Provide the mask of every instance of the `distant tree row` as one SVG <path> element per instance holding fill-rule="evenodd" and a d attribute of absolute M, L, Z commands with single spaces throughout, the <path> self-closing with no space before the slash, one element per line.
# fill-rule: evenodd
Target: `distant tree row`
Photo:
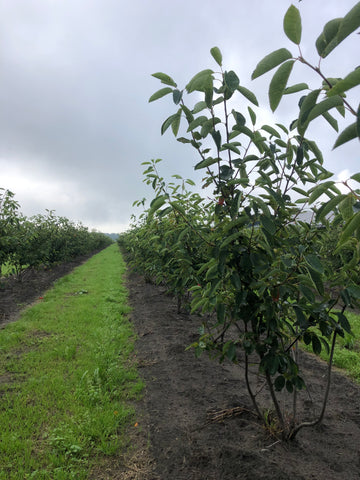
<path fill-rule="evenodd" d="M 0 275 L 6 264 L 8 272 L 17 274 L 20 278 L 22 270 L 29 268 L 38 268 L 69 260 L 104 248 L 112 243 L 112 239 L 100 232 L 91 232 L 80 223 L 75 223 L 64 217 L 56 216 L 52 210 L 47 210 L 45 215 L 39 214 L 29 218 L 20 213 L 20 206 L 14 197 L 14 193 L 1 187 L 0 192 Z"/>

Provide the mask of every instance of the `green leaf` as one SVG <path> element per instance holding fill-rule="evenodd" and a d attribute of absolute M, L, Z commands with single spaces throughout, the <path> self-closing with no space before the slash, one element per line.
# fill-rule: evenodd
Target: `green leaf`
<path fill-rule="evenodd" d="M 158 197 L 154 198 L 150 204 L 150 208 L 151 212 L 154 212 L 160 208 L 165 202 L 167 197 L 164 195 L 162 195 Z"/>
<path fill-rule="evenodd" d="M 334 95 L 341 94 L 360 84 L 360 67 L 357 67 L 354 71 L 349 74 L 343 79 L 338 82 L 329 90 L 327 94 L 329 97 Z"/>
<path fill-rule="evenodd" d="M 309 204 L 311 204 L 315 202 L 322 194 L 326 193 L 327 190 L 334 185 L 334 181 L 327 181 L 315 186 L 310 195 L 309 200 Z"/>
<path fill-rule="evenodd" d="M 358 182 L 359 184 L 360 182 L 360 173 L 355 173 L 357 174 L 352 175 L 350 178 Z"/>
<path fill-rule="evenodd" d="M 285 385 L 285 377 L 281 375 L 280 375 L 275 379 L 274 386 L 276 391 L 282 391 Z"/>
<path fill-rule="evenodd" d="M 219 48 L 215 46 L 216 47 L 211 48 L 210 52 L 212 56 L 216 62 L 221 68 L 222 64 L 222 56 L 221 52 Z"/>
<path fill-rule="evenodd" d="M 360 212 L 354 214 L 347 222 L 343 228 L 338 244 L 338 246 L 340 246 L 345 243 L 346 240 L 359 228 L 360 228 Z"/>
<path fill-rule="evenodd" d="M 339 30 L 341 24 L 343 20 L 342 18 L 335 18 L 326 23 L 322 32 L 316 41 L 316 47 L 319 55 L 323 58 L 325 58 L 338 44 L 337 34 Z"/>
<path fill-rule="evenodd" d="M 274 222 L 268 216 L 262 215 L 260 217 L 260 222 L 262 226 L 266 231 L 272 235 L 274 235 L 276 232 L 276 226 Z"/>
<path fill-rule="evenodd" d="M 309 86 L 305 83 L 299 83 L 287 88 L 283 91 L 285 95 L 299 92 L 300 91 L 307 89 L 309 89 Z"/>
<path fill-rule="evenodd" d="M 175 89 L 173 92 L 173 100 L 176 105 L 178 105 L 180 102 L 182 98 L 182 91 Z"/>
<path fill-rule="evenodd" d="M 321 343 L 318 337 L 314 334 L 312 336 L 312 346 L 313 352 L 317 355 L 319 355 L 321 353 L 322 347 Z"/>
<path fill-rule="evenodd" d="M 285 90 L 287 83 L 289 77 L 292 70 L 294 64 L 294 60 L 283 63 L 275 73 L 270 83 L 269 90 L 269 96 L 270 106 L 273 112 L 275 111 L 280 102 Z"/>
<path fill-rule="evenodd" d="M 160 72 L 158 72 L 151 75 L 156 78 L 161 80 L 161 83 L 172 86 L 176 88 L 177 86 L 177 85 L 173 79 L 168 75 L 164 73 Z"/>
<path fill-rule="evenodd" d="M 317 272 L 310 268 L 309 267 L 308 272 L 313 283 L 316 289 L 320 295 L 323 295 L 324 293 L 324 287 L 321 275 Z"/>
<path fill-rule="evenodd" d="M 354 200 L 352 196 L 353 195 L 346 195 L 344 199 L 339 203 L 339 210 L 344 221 L 347 221 L 352 217 L 353 213 L 353 208 Z"/>
<path fill-rule="evenodd" d="M 360 288 L 356 285 L 349 285 L 351 286 L 347 287 L 347 290 L 351 297 L 356 298 L 354 299 L 360 300 Z"/>
<path fill-rule="evenodd" d="M 344 314 L 340 312 L 336 312 L 337 317 L 338 315 L 338 320 L 341 326 L 347 333 L 351 334 L 351 327 L 349 322 L 347 318 Z M 356 287 L 354 288 L 359 291 L 358 293 L 360 293 L 360 288 Z M 348 287 L 347 290 L 350 291 L 348 290 L 352 287 Z M 356 298 L 360 298 L 360 297 L 354 297 Z M 350 292 L 349 292 L 350 294 L 352 293 Z"/>
<path fill-rule="evenodd" d="M 177 142 L 178 141 L 185 144 L 187 143 L 191 143 L 191 140 L 184 137 L 179 137 L 181 138 L 177 138 Z"/>
<path fill-rule="evenodd" d="M 189 124 L 187 131 L 188 132 L 192 131 L 196 128 L 203 125 L 209 119 L 205 116 L 200 116 L 196 118 Z"/>
<path fill-rule="evenodd" d="M 242 86 L 238 86 L 237 89 L 240 93 L 252 103 L 257 106 L 259 105 L 256 97 L 255 94 L 248 89 Z"/>
<path fill-rule="evenodd" d="M 221 148 L 221 150 L 225 150 L 226 149 L 230 150 L 239 155 L 241 154 L 240 150 L 236 147 L 238 146 L 233 143 L 224 143 Z"/>
<path fill-rule="evenodd" d="M 186 89 L 188 93 L 190 93 L 196 91 L 204 91 L 210 87 L 211 87 L 212 90 L 213 78 L 212 76 L 213 72 L 211 69 L 206 69 L 196 74 L 190 81 L 186 86 Z"/>
<path fill-rule="evenodd" d="M 309 254 L 304 257 L 307 264 L 315 271 L 320 274 L 323 274 L 324 272 L 324 268 L 321 262 L 318 257 L 314 254 Z"/>
<path fill-rule="evenodd" d="M 224 77 L 225 85 L 229 88 L 231 92 L 233 92 L 238 88 L 239 84 L 239 79 L 237 75 L 234 71 L 228 71 L 230 72 L 225 72 Z"/>
<path fill-rule="evenodd" d="M 356 125 L 357 135 L 360 140 L 360 103 L 357 111 L 357 118 Z"/>
<path fill-rule="evenodd" d="M 316 104 L 311 110 L 307 118 L 307 123 L 309 123 L 317 117 L 324 114 L 325 113 L 332 108 L 335 108 L 336 106 L 343 105 L 343 102 L 341 97 L 337 95 L 337 96 L 332 97 L 328 98 Z"/>
<path fill-rule="evenodd" d="M 268 125 L 264 125 L 260 128 L 263 130 L 269 133 L 273 136 L 280 138 L 281 138 L 281 136 L 277 130 L 276 130 L 272 127 Z"/>
<path fill-rule="evenodd" d="M 177 113 L 176 113 L 173 121 L 171 125 L 172 130 L 175 137 L 177 136 L 181 120 L 182 109 L 180 108 Z"/>
<path fill-rule="evenodd" d="M 302 29 L 301 22 L 301 18 L 299 10 L 292 4 L 287 11 L 285 15 L 283 23 L 284 31 L 288 38 L 294 43 L 298 45 L 300 44 L 301 38 Z"/>
<path fill-rule="evenodd" d="M 333 147 L 333 149 L 334 149 L 343 144 L 353 139 L 358 137 L 357 130 L 357 123 L 355 122 L 347 127 L 341 132 L 336 141 Z"/>
<path fill-rule="evenodd" d="M 167 129 L 171 126 L 174 121 L 177 122 L 178 122 L 178 113 L 176 113 L 167 118 L 164 122 L 161 127 L 161 134 L 163 135 Z"/>
<path fill-rule="evenodd" d="M 206 102 L 205 101 L 201 101 L 197 103 L 196 103 L 192 111 L 194 115 L 195 114 L 198 113 L 206 108 L 207 108 Z"/>
<path fill-rule="evenodd" d="M 160 89 L 156 92 L 150 97 L 148 101 L 149 103 L 154 101 L 165 96 L 173 91 L 173 89 L 169 87 L 168 87 Z"/>
<path fill-rule="evenodd" d="M 218 158 L 214 158 L 210 157 L 204 160 L 195 165 L 194 169 L 197 170 L 208 167 L 213 164 L 218 162 Z"/>
<path fill-rule="evenodd" d="M 276 67 L 292 57 L 292 55 L 289 50 L 285 49 L 286 48 L 281 48 L 269 54 L 262 59 L 257 65 L 253 73 L 251 78 L 254 79 L 260 76 Z"/>
<path fill-rule="evenodd" d="M 216 145 L 218 150 L 220 150 L 221 146 L 221 135 L 220 131 L 214 130 L 211 133 L 212 136 Z"/>
<path fill-rule="evenodd" d="M 360 27 L 360 2 L 358 2 L 345 16 L 342 21 L 339 28 L 337 35 L 337 40 L 339 44 L 342 41 L 355 30 Z"/>
<path fill-rule="evenodd" d="M 256 123 L 256 116 L 255 112 L 251 109 L 252 108 L 248 106 L 248 110 L 251 120 L 253 127 Z"/>
<path fill-rule="evenodd" d="M 304 134 L 307 127 L 307 119 L 311 110 L 312 110 L 315 105 L 321 90 L 318 89 L 311 92 L 300 100 L 300 109 L 297 128 L 300 134 Z"/>
<path fill-rule="evenodd" d="M 233 109 L 232 112 L 233 115 L 237 125 L 242 126 L 244 126 L 246 122 L 246 120 L 244 116 L 239 112 L 238 112 Z"/>
<path fill-rule="evenodd" d="M 324 162 L 322 153 L 315 142 L 315 141 L 306 140 L 309 148 L 313 153 L 320 164 L 322 165 L 323 163 Z"/>
<path fill-rule="evenodd" d="M 322 114 L 323 116 L 327 121 L 334 129 L 337 133 L 338 131 L 338 123 L 336 119 L 328 112 L 326 112 Z"/>
<path fill-rule="evenodd" d="M 341 194 L 343 195 L 337 195 L 335 196 L 327 202 L 322 205 L 319 209 L 316 214 L 316 221 L 320 221 L 324 220 L 329 213 L 333 212 L 340 202 L 345 199 L 347 195 L 345 194 Z"/>

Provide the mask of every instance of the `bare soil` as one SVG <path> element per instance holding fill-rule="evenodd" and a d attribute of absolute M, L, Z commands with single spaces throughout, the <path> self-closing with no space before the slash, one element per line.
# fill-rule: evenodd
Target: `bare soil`
<path fill-rule="evenodd" d="M 151 471 L 135 474 L 126 478 L 169 480 L 255 480 L 301 480 L 360 480 L 360 386 L 353 383 L 341 372 L 335 371 L 325 418 L 321 426 L 302 429 L 292 443 L 279 442 L 260 424 L 251 412 L 252 408 L 246 390 L 241 366 L 228 363 L 220 364 L 204 356 L 196 360 L 193 350 L 185 349 L 198 338 L 197 332 L 202 320 L 197 316 L 177 313 L 177 302 L 167 295 L 164 289 L 145 282 L 140 276 L 130 272 L 127 281 L 130 303 L 133 308 L 131 317 L 139 336 L 136 346 L 138 366 L 146 385 L 143 399 L 138 406 L 139 415 L 143 415 L 142 431 L 150 441 Z M 313 418 L 320 410 L 326 375 L 326 365 L 313 356 L 302 353 L 303 376 L 308 388 L 299 395 L 299 414 L 304 420 Z M 253 385 L 261 388 L 261 381 L 255 374 L 252 379 Z M 260 394 L 266 402 L 265 389 Z"/>
<path fill-rule="evenodd" d="M 328 407 L 324 421 L 320 426 L 302 430 L 294 442 L 288 443 L 279 441 L 263 428 L 251 412 L 252 408 L 246 392 L 241 366 L 210 361 L 206 356 L 195 359 L 193 350 L 186 350 L 187 346 L 196 340 L 201 320 L 197 315 L 177 314 L 177 302 L 161 288 L 147 283 L 135 273 L 129 271 L 127 278 L 129 301 L 133 309 L 131 319 L 138 334 L 136 345 L 136 360 L 140 373 L 146 384 L 143 397 L 136 405 L 138 421 L 130 433 L 137 447 L 126 456 L 110 462 L 99 458 L 99 467 L 93 471 L 92 479 L 183 480 L 289 480 L 360 480 L 360 386 L 353 383 L 339 371 L 334 372 Z M 28 272 L 22 283 L 9 279 L 1 279 L 0 300 L 0 325 L 16 319 L 21 309 L 33 302 L 58 279 L 87 259 L 83 258 L 42 272 Z M 303 375 L 308 389 L 299 395 L 299 412 L 303 411 L 302 418 L 309 419 L 320 410 L 326 374 L 326 365 L 313 356 L 302 354 Z M 261 380 L 254 374 L 252 381 L 255 388 L 261 389 Z M 259 394 L 266 402 L 266 392 L 264 388 Z"/>

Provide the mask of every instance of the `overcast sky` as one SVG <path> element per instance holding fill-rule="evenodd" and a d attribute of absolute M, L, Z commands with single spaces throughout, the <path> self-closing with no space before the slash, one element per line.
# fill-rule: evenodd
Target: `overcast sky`
<path fill-rule="evenodd" d="M 297 55 L 297 49 L 286 37 L 282 29 L 283 16 L 292 2 L 300 9 L 303 27 L 302 51 L 306 58 L 317 64 L 314 42 L 328 20 L 345 15 L 357 1 L 353 0 L 216 0 L 130 0 L 0 0 L 0 186 L 14 191 L 24 214 L 28 216 L 54 209 L 60 215 L 101 231 L 118 232 L 126 229 L 132 213 L 140 213 L 132 205 L 133 201 L 145 197 L 151 200 L 153 191 L 143 183 L 141 162 L 163 157 L 162 172 L 166 175 L 177 173 L 197 180 L 192 167 L 198 160 L 189 147 L 178 143 L 170 133 L 161 136 L 160 127 L 165 118 L 176 111 L 170 97 L 148 104 L 149 96 L 163 86 L 150 75 L 159 71 L 169 73 L 182 89 L 193 75 L 204 68 L 217 68 L 208 51 L 215 45 L 221 49 L 226 70 L 234 69 L 239 75 L 241 84 L 254 91 L 264 107 L 268 107 L 266 92 L 272 75 L 251 81 L 251 74 L 259 60 L 275 49 L 285 47 Z M 319 143 L 325 155 L 327 167 L 342 178 L 360 170 L 359 142 L 355 141 L 332 152 L 333 132 L 324 119 L 318 119 L 309 132 Z M 354 60 L 359 53 L 360 35 L 353 34 L 322 63 L 327 76 L 343 76 L 355 67 Z M 287 98 L 273 117 L 262 112 L 262 118 L 287 124 L 296 115 L 296 99 Z M 301 65 L 297 65 L 290 84 L 305 80 L 316 89 L 320 81 Z M 350 91 L 356 106 L 359 102 L 359 88 Z"/>

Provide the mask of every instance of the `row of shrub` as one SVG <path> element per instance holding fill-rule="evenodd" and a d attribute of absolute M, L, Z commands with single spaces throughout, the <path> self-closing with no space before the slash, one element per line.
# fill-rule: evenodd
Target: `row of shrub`
<path fill-rule="evenodd" d="M 90 231 L 80 223 L 76 223 L 64 217 L 56 216 L 54 211 L 47 210 L 45 215 L 39 214 L 29 218 L 20 213 L 20 205 L 14 198 L 14 193 L 8 190 L 0 189 L 0 272 L 5 265 L 10 266 L 7 270 L 18 275 L 26 268 L 38 268 L 42 266 L 48 266 L 65 261 L 100 250 L 111 244 L 113 240 L 101 232 Z"/>

